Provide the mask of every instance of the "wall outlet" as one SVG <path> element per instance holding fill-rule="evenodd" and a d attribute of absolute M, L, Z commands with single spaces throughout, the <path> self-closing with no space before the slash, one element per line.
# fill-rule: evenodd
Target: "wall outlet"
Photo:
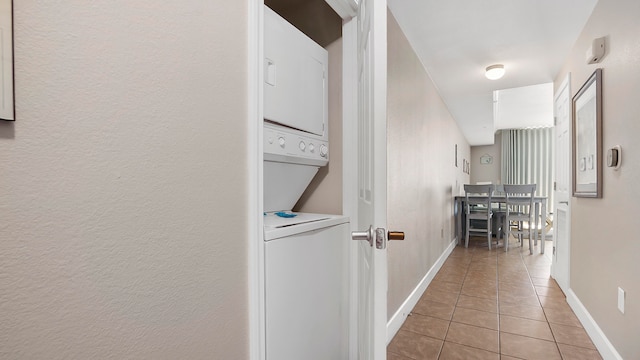
<path fill-rule="evenodd" d="M 623 314 L 624 314 L 625 300 L 625 292 L 622 288 L 618 287 L 618 310 Z"/>

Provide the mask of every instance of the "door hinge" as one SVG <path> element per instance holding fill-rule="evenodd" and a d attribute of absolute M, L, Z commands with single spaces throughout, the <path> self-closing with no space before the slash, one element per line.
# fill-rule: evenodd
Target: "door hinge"
<path fill-rule="evenodd" d="M 553 248 L 552 255 L 555 255 L 556 251 L 556 247 L 554 245 Z"/>
<path fill-rule="evenodd" d="M 556 189 L 557 191 L 557 184 L 554 180 L 553 187 L 554 192 Z"/>

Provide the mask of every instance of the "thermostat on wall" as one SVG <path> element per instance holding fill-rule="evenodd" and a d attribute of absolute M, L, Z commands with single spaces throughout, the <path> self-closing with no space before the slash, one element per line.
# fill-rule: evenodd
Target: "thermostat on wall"
<path fill-rule="evenodd" d="M 621 164 L 621 145 L 617 145 L 607 151 L 607 165 L 608 167 L 612 167 L 616 170 L 620 168 Z"/>

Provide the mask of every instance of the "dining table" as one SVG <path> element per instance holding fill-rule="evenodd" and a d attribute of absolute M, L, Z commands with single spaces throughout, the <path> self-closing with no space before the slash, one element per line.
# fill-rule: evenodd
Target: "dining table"
<path fill-rule="evenodd" d="M 547 203 L 547 197 L 541 196 L 534 196 L 534 237 L 535 245 L 538 246 L 538 239 L 541 239 L 540 253 L 544 255 L 544 242 L 546 235 Z M 463 237 L 462 230 L 462 220 L 466 198 L 463 194 L 459 196 L 454 196 L 454 212 L 456 224 L 456 228 L 455 228 L 458 244 L 460 244 Z M 506 204 L 506 196 L 502 195 L 492 195 L 491 199 L 491 203 L 500 206 Z M 469 197 L 469 199 L 478 200 L 484 200 L 488 196 L 474 195 Z M 523 199 L 529 199 L 529 197 L 520 197 Z M 516 197 L 510 196 L 510 198 L 520 198 Z"/>

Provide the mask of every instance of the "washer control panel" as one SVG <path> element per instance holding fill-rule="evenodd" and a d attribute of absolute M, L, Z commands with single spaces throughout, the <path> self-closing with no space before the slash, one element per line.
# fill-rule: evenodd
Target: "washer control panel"
<path fill-rule="evenodd" d="M 265 160 L 289 162 L 323 166 L 329 161 L 328 142 L 307 135 L 303 132 L 292 129 L 288 129 L 264 123 L 264 148 Z"/>

